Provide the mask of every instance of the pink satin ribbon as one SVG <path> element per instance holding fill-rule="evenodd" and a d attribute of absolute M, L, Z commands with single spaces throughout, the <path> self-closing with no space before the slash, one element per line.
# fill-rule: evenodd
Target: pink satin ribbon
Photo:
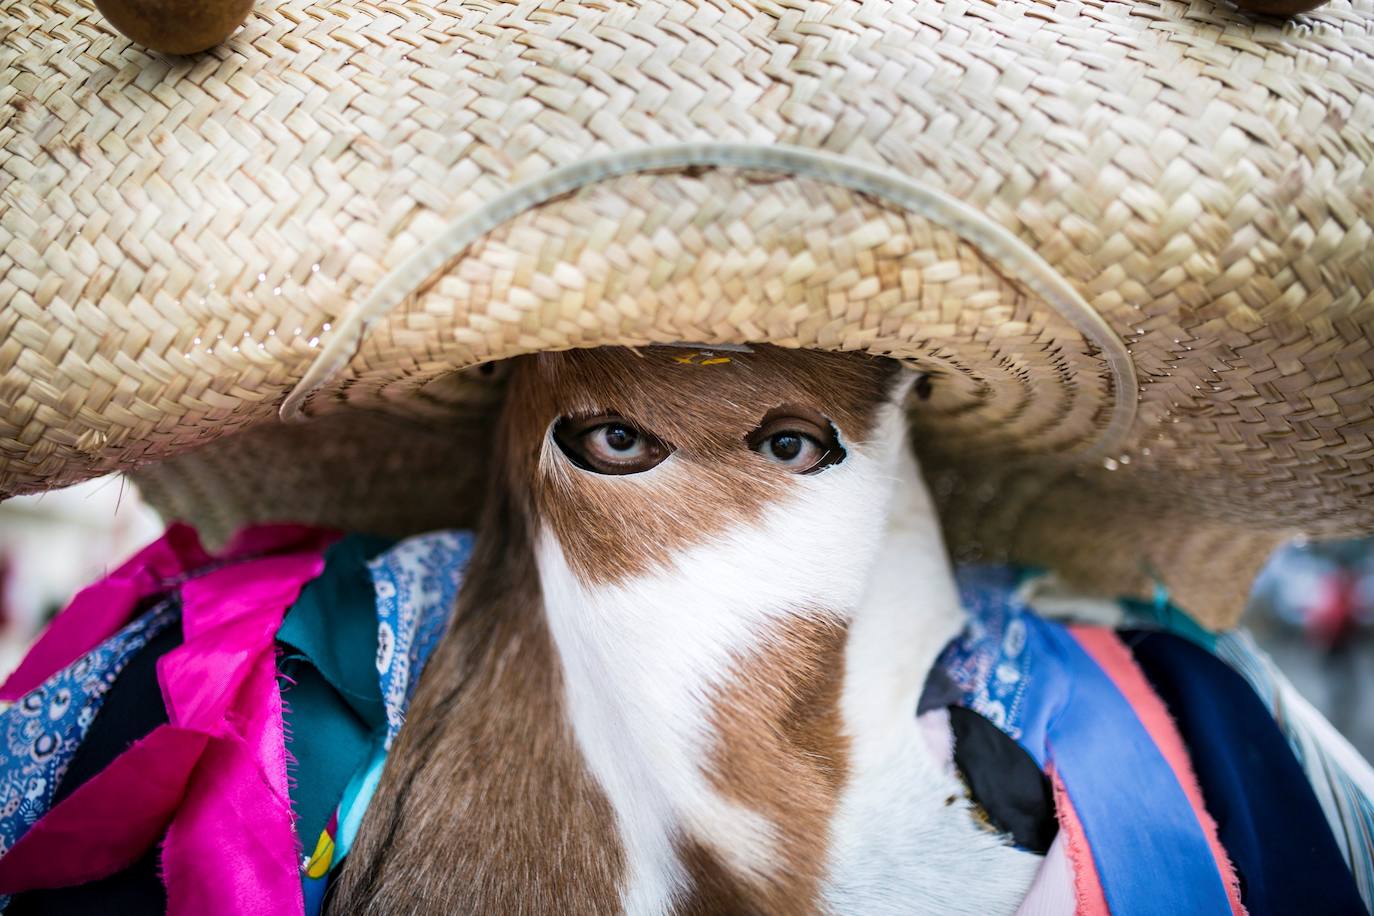
<path fill-rule="evenodd" d="M 115 632 L 143 599 L 167 588 L 167 582 L 215 563 L 224 564 L 181 585 L 183 644 L 159 659 L 158 677 L 169 719 L 50 810 L 0 860 L 0 893 L 86 883 L 133 864 L 165 830 L 162 865 L 170 915 L 304 912 L 299 872 L 300 846 L 295 834 L 289 802 L 281 698 L 276 679 L 275 633 L 302 586 L 323 571 L 323 549 L 338 536 L 333 532 L 294 526 L 263 526 L 245 530 L 217 557 L 206 554 L 193 530 L 176 524 L 161 539 L 110 576 L 79 594 L 0 691 L 0 696 L 18 698 Z"/>

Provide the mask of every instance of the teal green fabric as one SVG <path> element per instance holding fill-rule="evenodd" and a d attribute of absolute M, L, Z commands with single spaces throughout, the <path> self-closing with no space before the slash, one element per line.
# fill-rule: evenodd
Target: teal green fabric
<path fill-rule="evenodd" d="M 364 721 L 371 724 L 385 723 L 385 711 L 375 664 L 377 644 L 377 620 L 374 588 L 366 566 L 367 562 L 393 545 L 393 540 L 365 535 L 348 535 L 327 550 L 323 575 L 306 585 L 284 619 L 276 639 L 287 646 L 287 657 L 304 657 L 343 697 Z"/>
<path fill-rule="evenodd" d="M 289 794 L 298 836 L 307 855 L 311 852 L 334 811 L 343 790 L 368 753 L 371 731 L 316 670 L 303 662 L 291 676 L 294 681 L 283 690 L 284 718 L 287 729 L 287 748 L 291 755 L 288 771 L 291 777 Z"/>
<path fill-rule="evenodd" d="M 373 734 L 387 723 L 375 665 L 377 646 L 377 621 L 374 588 L 366 567 L 367 561 L 392 546 L 393 540 L 351 534 L 327 550 L 323 574 L 305 586 L 294 605 L 288 610 L 276 637 L 283 652 L 278 668 L 281 678 L 287 748 L 292 757 L 290 797 L 298 834 L 307 856 L 330 819 L 350 778 L 369 754 Z"/>
<path fill-rule="evenodd" d="M 1126 612 L 1128 625 L 1137 626 L 1145 621 L 1165 631 L 1184 638 L 1205 649 L 1216 652 L 1217 634 L 1206 629 L 1186 612 L 1171 603 L 1161 592 L 1152 602 L 1126 598 L 1119 599 L 1119 603 Z"/>

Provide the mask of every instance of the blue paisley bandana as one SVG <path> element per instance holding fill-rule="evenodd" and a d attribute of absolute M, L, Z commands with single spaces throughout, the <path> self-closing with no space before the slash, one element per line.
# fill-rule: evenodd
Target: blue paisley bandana
<path fill-rule="evenodd" d="M 165 628 L 179 618 L 180 605 L 174 597 L 166 599 L 0 713 L 0 735 L 4 735 L 0 753 L 0 856 L 5 852 L 49 810 L 58 785 L 115 680 L 131 658 Z"/>

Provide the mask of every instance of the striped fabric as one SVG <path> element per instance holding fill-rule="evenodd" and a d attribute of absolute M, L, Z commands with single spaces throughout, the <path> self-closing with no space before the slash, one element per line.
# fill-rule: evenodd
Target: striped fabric
<path fill-rule="evenodd" d="M 1216 635 L 1213 651 L 1242 675 L 1267 705 L 1305 771 L 1352 873 L 1366 906 L 1374 914 L 1374 769 L 1301 695 L 1246 630 L 1237 629 Z"/>
<path fill-rule="evenodd" d="M 1067 591 L 1052 575 L 1030 573 L 1021 585 L 1022 598 L 1043 616 L 1120 627 L 1149 626 L 1176 634 L 1209 649 L 1241 675 L 1271 711 L 1310 782 L 1367 909 L 1374 915 L 1374 767 L 1304 698 L 1246 630 L 1238 628 L 1218 634 L 1205 629 L 1161 592 L 1152 603 L 1125 599 L 1117 601 Z"/>

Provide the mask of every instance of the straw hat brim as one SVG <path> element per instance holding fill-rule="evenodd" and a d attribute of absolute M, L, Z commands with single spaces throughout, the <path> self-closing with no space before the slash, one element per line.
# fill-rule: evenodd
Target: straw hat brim
<path fill-rule="evenodd" d="M 164 58 L 134 50 L 87 8 L 69 3 L 0 1 L 0 303 L 0 496 L 131 468 L 163 511 L 221 530 L 252 519 L 285 517 L 396 532 L 471 520 L 481 492 L 486 424 L 500 397 L 500 360 L 532 351 L 605 344 L 769 344 L 876 352 L 906 360 L 931 376 L 931 399 L 913 404 L 914 433 L 957 558 L 1040 562 L 1107 589 L 1144 590 L 1154 575 L 1210 620 L 1231 617 L 1268 546 L 1292 531 L 1334 536 L 1374 530 L 1374 150 L 1374 2 L 1337 2 L 1284 26 L 1172 2 L 854 4 L 427 7 L 360 2 L 263 4 L 227 44 L 195 59 Z"/>

